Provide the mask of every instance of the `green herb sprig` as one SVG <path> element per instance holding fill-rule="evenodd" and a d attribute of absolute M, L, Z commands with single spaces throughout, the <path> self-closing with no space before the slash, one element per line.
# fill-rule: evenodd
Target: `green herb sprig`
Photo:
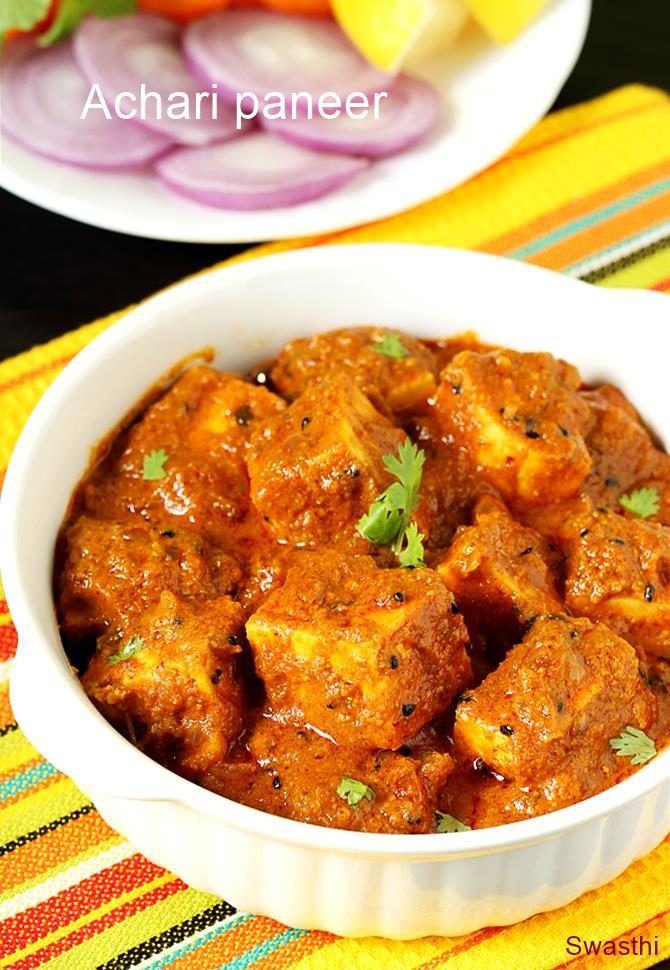
<path fill-rule="evenodd" d="M 636 766 L 642 765 L 656 756 L 657 750 L 654 741 L 641 730 L 630 725 L 623 729 L 619 736 L 610 740 L 609 745 L 616 751 L 617 755 L 631 758 L 631 763 Z"/>
<path fill-rule="evenodd" d="M 111 666 L 134 657 L 144 646 L 144 638 L 137 636 L 133 636 L 115 653 L 110 655 L 107 660 L 108 665 Z"/>
<path fill-rule="evenodd" d="M 423 535 L 410 520 L 419 503 L 419 495 L 426 454 L 408 439 L 399 446 L 397 456 L 391 454 L 384 456 L 384 466 L 397 480 L 390 485 L 378 496 L 358 522 L 356 528 L 361 536 L 378 545 L 389 546 L 398 557 L 401 565 L 405 567 L 416 567 L 424 565 Z"/>
<path fill-rule="evenodd" d="M 170 456 L 164 449 L 160 449 L 152 451 L 143 457 L 143 479 L 146 481 L 154 481 L 162 479 L 166 473 L 165 465 Z"/>
<path fill-rule="evenodd" d="M 374 800 L 374 790 L 364 783 L 356 779 L 346 776 L 344 776 L 338 786 L 337 793 L 340 797 L 347 801 L 351 807 L 357 808 L 363 799 Z"/>
<path fill-rule="evenodd" d="M 622 507 L 636 516 L 643 518 L 647 518 L 658 514 L 661 505 L 660 496 L 658 490 L 652 487 L 644 487 L 633 491 L 629 494 L 622 495 L 619 500 Z"/>
<path fill-rule="evenodd" d="M 435 814 L 436 818 L 436 831 L 439 833 L 452 833 L 470 831 L 472 827 L 448 814 L 437 811 Z"/>
<path fill-rule="evenodd" d="M 380 341 L 373 343 L 372 348 L 376 353 L 395 359 L 400 359 L 411 356 L 410 352 L 403 343 L 400 337 L 397 333 L 389 332 Z"/>

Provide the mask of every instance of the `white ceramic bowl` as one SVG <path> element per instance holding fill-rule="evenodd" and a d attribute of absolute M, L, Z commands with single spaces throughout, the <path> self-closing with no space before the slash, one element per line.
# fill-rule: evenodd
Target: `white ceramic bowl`
<path fill-rule="evenodd" d="M 670 398 L 667 393 L 667 357 L 662 351 L 670 327 L 670 300 L 660 295 L 595 288 L 527 265 L 483 255 L 430 247 L 364 245 L 315 248 L 266 258 L 211 272 L 171 288 L 138 307 L 79 354 L 41 400 L 18 443 L 5 482 L 1 505 L 2 575 L 20 640 L 12 673 L 11 700 L 20 725 L 37 748 L 91 797 L 105 819 L 154 861 L 168 867 L 193 886 L 219 894 L 237 906 L 300 927 L 325 929 L 341 934 L 407 938 L 430 934 L 462 934 L 486 925 L 511 923 L 564 904 L 613 878 L 637 858 L 653 849 L 670 830 L 670 750 L 664 752 L 623 783 L 597 796 L 553 814 L 500 827 L 450 835 L 373 835 L 316 827 L 268 815 L 227 800 L 176 776 L 134 748 L 97 713 L 68 667 L 53 614 L 51 579 L 54 541 L 73 488 L 85 470 L 91 448 L 171 364 L 206 344 L 217 348 L 217 365 L 236 371 L 270 355 L 288 338 L 335 326 L 373 324 L 405 328 L 420 336 L 437 337 L 472 328 L 485 340 L 523 349 L 549 350 L 576 362 L 587 380 L 611 379 L 623 389 L 670 442 Z"/>

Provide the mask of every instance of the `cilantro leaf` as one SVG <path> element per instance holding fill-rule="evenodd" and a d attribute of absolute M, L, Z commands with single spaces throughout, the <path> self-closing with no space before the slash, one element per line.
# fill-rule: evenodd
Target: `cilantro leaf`
<path fill-rule="evenodd" d="M 436 831 L 439 833 L 454 833 L 458 832 L 471 831 L 471 827 L 452 816 L 448 814 L 436 811 Z"/>
<path fill-rule="evenodd" d="M 407 568 L 418 568 L 424 566 L 424 548 L 423 544 L 424 534 L 419 532 L 417 524 L 413 522 L 408 525 L 404 533 L 402 546 L 398 552 L 398 558 L 401 566 Z"/>
<path fill-rule="evenodd" d="M 350 806 L 356 808 L 363 799 L 373 800 L 374 796 L 374 790 L 362 782 L 344 775 L 337 789 L 337 794 L 342 798 L 346 800 Z"/>
<path fill-rule="evenodd" d="M 55 17 L 50 27 L 39 39 L 40 46 L 46 46 L 63 39 L 72 33 L 86 14 L 93 14 L 102 18 L 107 18 L 132 13 L 136 7 L 136 0 L 61 0 L 58 4 Z"/>
<path fill-rule="evenodd" d="M 629 725 L 623 730 L 619 736 L 610 740 L 610 746 L 616 751 L 618 756 L 630 757 L 633 765 L 642 765 L 656 756 L 657 752 L 654 741 L 641 730 Z"/>
<path fill-rule="evenodd" d="M 160 449 L 152 451 L 143 457 L 143 479 L 146 481 L 154 481 L 162 479 L 166 475 L 165 465 L 170 456 L 164 449 Z"/>
<path fill-rule="evenodd" d="M 422 536 L 415 530 L 407 537 L 411 516 L 418 506 L 425 456 L 424 452 L 408 439 L 399 446 L 397 455 L 387 454 L 383 459 L 386 469 L 398 480 L 390 485 L 378 496 L 358 522 L 356 528 L 360 535 L 378 545 L 390 546 L 399 558 L 411 544 L 411 552 L 405 552 L 406 563 L 401 560 L 401 565 L 417 565 L 416 559 L 419 554 L 423 562 Z"/>
<path fill-rule="evenodd" d="M 137 654 L 144 646 L 144 638 L 137 636 L 133 636 L 117 652 L 108 657 L 107 664 L 111 666 L 131 658 Z"/>
<path fill-rule="evenodd" d="M 384 335 L 381 341 L 373 343 L 372 348 L 376 353 L 396 359 L 399 359 L 411 356 L 400 337 L 397 333 L 390 332 Z"/>
<path fill-rule="evenodd" d="M 0 10 L 0 35 L 4 36 L 10 30 L 30 31 L 45 18 L 50 6 L 50 0 L 3 0 Z"/>
<path fill-rule="evenodd" d="M 619 500 L 622 507 L 637 516 L 643 518 L 647 518 L 654 515 L 657 515 L 660 510 L 660 496 L 656 488 L 650 487 L 645 487 L 632 491 L 630 494 L 622 495 Z"/>

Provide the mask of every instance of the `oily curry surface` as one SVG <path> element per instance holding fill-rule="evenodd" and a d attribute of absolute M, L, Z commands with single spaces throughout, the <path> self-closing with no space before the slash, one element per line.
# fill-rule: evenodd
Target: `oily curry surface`
<path fill-rule="evenodd" d="M 670 736 L 670 457 L 656 446 L 630 402 L 615 387 L 584 387 L 576 368 L 547 354 L 483 347 L 470 337 L 428 343 L 396 331 L 361 327 L 291 341 L 272 362 L 245 377 L 194 365 L 136 414 L 106 444 L 76 493 L 59 539 L 54 579 L 63 640 L 88 696 L 110 722 L 150 756 L 209 789 L 261 810 L 316 824 L 376 832 L 421 833 L 495 825 L 553 811 L 606 789 L 659 752 Z"/>

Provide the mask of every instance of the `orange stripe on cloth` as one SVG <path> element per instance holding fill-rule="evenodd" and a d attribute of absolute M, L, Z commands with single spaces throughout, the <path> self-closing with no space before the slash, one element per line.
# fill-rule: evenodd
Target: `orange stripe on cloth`
<path fill-rule="evenodd" d="M 73 932 L 16 961 L 8 970 L 31 970 L 47 962 L 131 917 L 188 888 L 181 880 L 175 879 L 161 885 L 105 914 L 101 917 L 83 925 Z"/>
<path fill-rule="evenodd" d="M 670 168 L 670 156 L 660 163 L 646 168 L 620 181 L 615 182 L 599 191 L 581 197 L 509 232 L 480 244 L 477 248 L 492 254 L 504 255 L 528 242 L 580 217 L 603 208 L 668 175 Z"/>
<path fill-rule="evenodd" d="M 15 722 L 14 715 L 9 702 L 9 692 L 6 685 L 0 688 L 0 728 Z M 0 658 L 1 659 L 8 659 L 6 658 Z"/>
<path fill-rule="evenodd" d="M 670 276 L 659 281 L 652 286 L 651 289 L 661 292 L 666 292 L 670 290 Z"/>
<path fill-rule="evenodd" d="M 48 361 L 36 368 L 0 383 L 0 394 L 16 388 L 28 383 L 35 379 L 56 369 L 63 368 L 72 360 L 75 355 L 69 354 L 51 361 Z"/>
<path fill-rule="evenodd" d="M 78 817 L 68 824 L 47 833 L 7 854 L 0 863 L 2 870 L 1 882 L 3 893 L 7 894 L 42 874 L 46 875 L 56 866 L 63 868 L 67 866 L 73 858 L 113 838 L 118 838 L 117 833 L 108 826 L 97 812 L 92 811 L 88 814 Z"/>
<path fill-rule="evenodd" d="M 140 855 L 136 854 L 80 882 L 59 894 L 4 921 L 3 926 L 3 936 L 0 940 L 0 959 L 15 950 L 24 948 L 39 939 L 111 901 L 116 897 L 138 888 L 163 874 L 163 870 Z"/>
<path fill-rule="evenodd" d="M 315 930 L 285 944 L 281 949 L 258 960 L 253 963 L 253 970 L 288 970 L 301 960 L 313 953 L 338 941 L 338 937 L 326 932 Z"/>
<path fill-rule="evenodd" d="M 434 970 L 442 965 L 448 960 L 456 956 L 467 952 L 482 943 L 504 932 L 507 927 L 488 927 L 467 937 L 460 943 L 447 949 L 442 953 L 438 954 L 430 960 L 414 969 L 416 970 Z"/>
<path fill-rule="evenodd" d="M 170 965 L 172 970 L 201 970 L 202 966 L 203 951 L 207 956 L 207 963 L 211 966 L 216 955 L 216 963 L 229 961 L 242 956 L 249 950 L 285 930 L 285 926 L 270 918 L 258 916 L 237 925 L 206 945 L 204 950 L 197 949 L 177 959 Z M 258 964 L 254 963 L 254 970 Z"/>

